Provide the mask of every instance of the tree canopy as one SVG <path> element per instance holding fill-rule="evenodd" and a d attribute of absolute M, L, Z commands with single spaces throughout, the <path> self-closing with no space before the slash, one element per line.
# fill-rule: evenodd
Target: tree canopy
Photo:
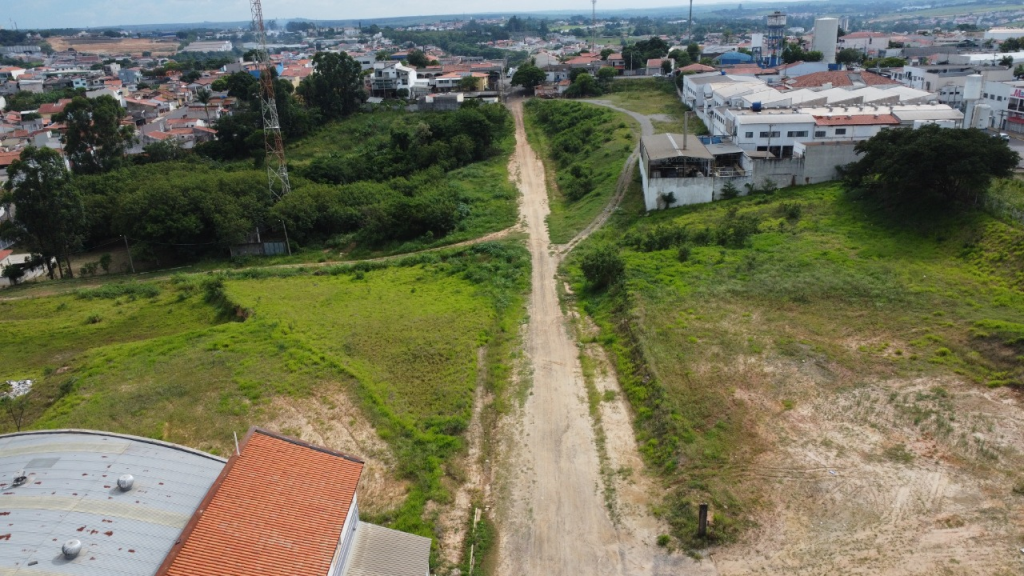
<path fill-rule="evenodd" d="M 325 119 L 339 119 L 350 115 L 358 110 L 367 97 L 362 81 L 360 64 L 346 53 L 319 52 L 312 58 L 316 71 L 301 82 L 298 91 L 308 105 L 318 108 Z"/>
<path fill-rule="evenodd" d="M 85 222 L 84 209 L 81 194 L 72 184 L 63 159 L 59 152 L 49 148 L 28 147 L 22 151 L 20 157 L 9 166 L 6 200 L 16 205 L 13 222 L 4 222 L 3 237 L 14 240 L 23 247 L 42 255 L 48 266 L 52 258 L 65 262 L 68 276 L 73 276 L 69 256 L 70 251 L 79 241 Z M 64 265 L 60 274 L 64 276 Z"/>
<path fill-rule="evenodd" d="M 921 209 L 945 208 L 952 206 L 977 206 L 986 193 L 992 177 L 1009 177 L 1021 158 L 1003 141 L 977 129 L 949 129 L 930 124 L 917 129 L 903 128 L 884 130 L 870 139 L 857 144 L 856 151 L 862 156 L 843 170 L 847 185 L 894 207 Z"/>
<path fill-rule="evenodd" d="M 513 75 L 511 82 L 512 86 L 521 86 L 527 89 L 531 90 L 545 81 L 546 77 L 546 73 L 536 66 L 529 64 L 525 64 L 519 67 Z"/>
<path fill-rule="evenodd" d="M 121 121 L 127 113 L 113 97 L 105 95 L 94 99 L 75 97 L 55 119 L 67 125 L 65 136 L 65 151 L 75 173 L 86 174 L 103 172 L 114 168 L 123 162 L 123 156 L 128 145 L 134 137 L 132 127 L 121 125 Z"/>

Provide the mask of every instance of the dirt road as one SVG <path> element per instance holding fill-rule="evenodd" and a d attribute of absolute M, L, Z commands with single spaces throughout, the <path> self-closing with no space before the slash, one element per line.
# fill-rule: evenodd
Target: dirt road
<path fill-rule="evenodd" d="M 515 118 L 517 143 L 511 173 L 518 178 L 532 259 L 532 290 L 525 347 L 532 370 L 532 391 L 523 408 L 520 427 L 505 440 L 509 446 L 504 450 L 505 483 L 508 488 L 507 500 L 499 503 L 500 544 L 497 574 L 503 575 L 650 574 L 674 574 L 695 573 L 687 558 L 662 554 L 653 542 L 659 528 L 642 507 L 631 507 L 628 514 L 613 523 L 602 490 L 602 477 L 594 430 L 586 399 L 577 343 L 571 337 L 558 298 L 555 277 L 560 255 L 551 246 L 545 220 L 549 211 L 543 164 L 526 141 L 521 100 L 509 104 Z M 635 450 L 635 442 L 628 442 L 625 451 Z M 624 461 L 623 455 L 615 454 L 612 461 Z"/>

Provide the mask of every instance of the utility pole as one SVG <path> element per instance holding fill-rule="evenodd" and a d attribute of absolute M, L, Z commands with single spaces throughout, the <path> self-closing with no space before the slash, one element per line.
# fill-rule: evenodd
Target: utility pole
<path fill-rule="evenodd" d="M 596 51 L 596 33 L 597 35 L 596 26 L 596 0 L 592 0 L 592 34 L 591 54 L 594 54 Z"/>
<path fill-rule="evenodd" d="M 121 237 L 123 237 L 131 269 L 133 275 L 135 271 L 130 249 L 126 234 Z"/>
<path fill-rule="evenodd" d="M 285 242 L 287 250 L 288 255 L 291 256 L 292 254 L 290 247 L 290 243 L 288 237 L 286 225 L 284 220 L 281 220 L 285 238 Z"/>

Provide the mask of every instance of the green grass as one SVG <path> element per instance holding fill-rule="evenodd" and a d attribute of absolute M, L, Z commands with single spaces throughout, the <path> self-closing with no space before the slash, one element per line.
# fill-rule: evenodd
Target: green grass
<path fill-rule="evenodd" d="M 1024 386 L 1024 369 L 1019 360 L 1024 350 L 1024 230 L 982 213 L 905 222 L 845 194 L 838 185 L 826 184 L 643 215 L 635 185 L 622 211 L 611 219 L 610 226 L 587 242 L 618 242 L 627 265 L 622 285 L 606 293 L 587 288 L 574 261 L 566 266 L 584 309 L 601 326 L 600 340 L 613 352 L 624 391 L 635 411 L 638 441 L 649 464 L 660 470 L 673 488 L 659 509 L 684 547 L 703 547 L 695 538 L 696 503 L 709 500 L 717 512 L 714 539 L 731 540 L 748 524 L 761 496 L 742 471 L 766 445 L 756 432 L 759 421 L 774 417 L 737 400 L 733 391 L 753 387 L 775 399 L 778 412 L 800 408 L 799 391 L 738 359 L 749 358 L 772 365 L 821 366 L 824 374 L 814 381 L 823 393 L 862 381 L 953 375 L 991 386 Z M 941 427 L 941 418 L 915 416 L 915 424 Z M 756 225 L 751 235 L 736 241 L 744 222 Z M 679 245 L 689 246 L 689 257 L 680 262 Z"/>
<path fill-rule="evenodd" d="M 528 138 L 531 144 L 544 160 L 547 173 L 546 177 L 550 211 L 547 221 L 551 242 L 558 244 L 566 243 L 593 221 L 614 195 L 617 180 L 623 168 L 625 161 L 637 144 L 637 136 L 632 127 L 632 119 L 623 114 L 600 108 L 602 120 L 596 124 L 593 135 L 584 146 L 570 151 L 566 161 L 580 166 L 593 179 L 594 189 L 579 200 L 568 199 L 559 184 L 564 171 L 559 171 L 559 163 L 555 159 L 552 141 L 553 135 L 544 128 L 537 119 L 534 107 L 550 107 L 573 103 L 534 100 L 526 109 L 525 122 Z M 589 108 L 587 104 L 577 104 Z"/>
<path fill-rule="evenodd" d="M 411 112 L 378 110 L 372 112 L 356 114 L 345 120 L 328 124 L 318 131 L 297 141 L 287 143 L 286 154 L 290 165 L 304 166 L 327 151 L 339 156 L 353 151 L 374 141 L 388 141 L 391 126 L 416 122 L 416 114 Z"/>
<path fill-rule="evenodd" d="M 469 422 L 478 369 L 478 349 L 487 347 L 486 387 L 497 397 L 496 410 L 507 404 L 505 390 L 529 277 L 529 255 L 519 242 L 494 242 L 395 261 L 317 268 L 260 268 L 222 274 L 183 275 L 156 284 L 156 296 L 132 298 L 139 288 L 104 287 L 85 294 L 44 297 L 0 303 L 3 326 L 0 342 L 11 355 L 4 376 L 37 379 L 27 416 L 28 428 L 92 428 L 159 438 L 219 453 L 230 452 L 234 432 L 275 420 L 275 398 L 321 399 L 342 396 L 352 398 L 397 456 L 396 475 L 411 482 L 407 498 L 399 508 L 372 519 L 403 530 L 434 537 L 433 516 L 423 514 L 428 499 L 445 503 L 451 498 L 444 481 L 449 460 L 463 449 L 462 435 Z M 11 423 L 4 418 L 0 431 L 9 431 Z"/>
<path fill-rule="evenodd" d="M 655 133 L 682 133 L 684 129 L 684 118 L 687 108 L 679 99 L 674 85 L 669 79 L 659 78 L 639 78 L 626 80 L 617 80 L 612 85 L 612 92 L 599 97 L 599 99 L 606 100 L 621 108 L 645 115 L 665 117 L 651 120 Z M 697 135 L 707 134 L 708 130 L 699 118 L 690 112 L 688 129 L 689 133 Z"/>

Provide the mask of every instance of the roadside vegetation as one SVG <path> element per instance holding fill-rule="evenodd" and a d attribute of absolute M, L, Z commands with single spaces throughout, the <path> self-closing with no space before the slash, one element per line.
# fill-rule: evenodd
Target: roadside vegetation
<path fill-rule="evenodd" d="M 551 241 L 557 244 L 566 243 L 582 230 L 600 213 L 614 194 L 617 181 L 627 159 L 637 144 L 637 137 L 630 125 L 631 119 L 624 115 L 598 106 L 572 101 L 534 99 L 526 102 L 524 119 L 530 142 L 545 161 L 550 208 L 548 224 Z"/>
<path fill-rule="evenodd" d="M 911 216 L 830 183 L 643 215 L 640 194 L 632 194 L 606 228 L 586 241 L 567 263 L 566 270 L 582 308 L 601 328 L 596 339 L 613 354 L 622 387 L 634 409 L 637 440 L 649 465 L 662 474 L 668 491 L 657 512 L 672 526 L 671 545 L 694 551 L 712 542 L 731 541 L 754 522 L 769 485 L 750 469 L 771 445 L 779 416 L 825 394 L 839 395 L 877 381 L 964 378 L 980 388 L 1023 387 L 1024 298 L 1020 274 L 1024 261 L 1017 247 L 1024 239 L 1022 225 L 975 210 L 930 210 Z M 894 390 L 888 400 L 923 433 L 978 452 L 969 431 L 949 425 L 952 412 L 919 408 Z M 707 541 L 696 538 L 697 503 L 706 501 L 713 507 L 713 531 Z M 1002 451 L 991 461 L 985 465 L 1001 470 L 1015 461 L 1012 452 Z M 881 456 L 905 462 L 909 458 L 902 447 L 890 447 Z M 997 181 L 1001 188 L 1020 186 Z"/>
<path fill-rule="evenodd" d="M 371 519 L 398 529 L 434 537 L 437 510 L 427 502 L 448 503 L 459 474 L 452 461 L 463 449 L 478 376 L 478 350 L 485 348 L 486 389 L 497 399 L 493 409 L 502 411 L 509 371 L 507 363 L 514 353 L 529 271 L 528 254 L 519 242 L 505 241 L 415 256 L 394 262 L 313 268 L 259 268 L 226 274 L 181 275 L 161 282 L 112 284 L 64 295 L 0 302 L 0 344 L 13 355 L 5 364 L 4 379 L 35 379 L 35 386 L 27 396 L 22 429 L 80 428 L 110 430 L 175 442 L 226 455 L 233 445 L 232 433 L 276 421 L 282 402 L 312 400 L 322 406 L 353 403 L 393 450 L 396 476 L 409 484 L 404 499 L 395 508 L 376 512 Z M 15 423 L 4 414 L 0 432 L 12 432 Z"/>
<path fill-rule="evenodd" d="M 655 78 L 638 78 L 613 82 L 609 93 L 602 95 L 600 99 L 608 101 L 621 108 L 652 117 L 651 121 L 656 133 L 682 133 L 684 129 L 683 122 L 688 109 L 680 100 L 675 87 L 669 79 Z M 709 134 L 706 126 L 695 114 L 689 113 L 688 129 L 690 134 L 699 135 Z"/>

